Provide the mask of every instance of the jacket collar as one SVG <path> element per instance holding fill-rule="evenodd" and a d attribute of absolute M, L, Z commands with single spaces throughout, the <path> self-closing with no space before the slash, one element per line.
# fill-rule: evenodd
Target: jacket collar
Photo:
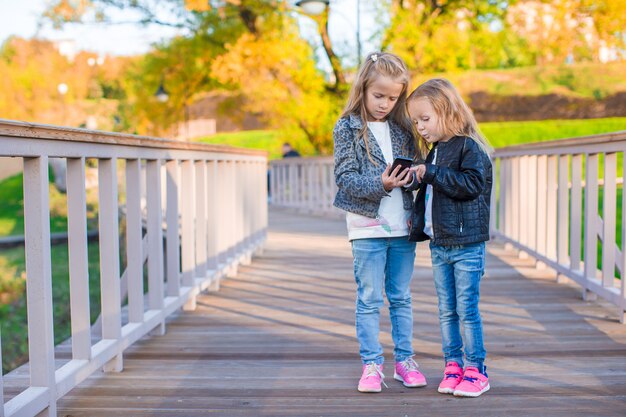
<path fill-rule="evenodd" d="M 389 119 L 388 124 L 392 147 L 392 150 L 394 158 L 400 156 L 408 156 L 403 154 L 404 143 L 406 138 L 401 128 L 394 121 Z M 374 139 L 369 142 L 370 146 L 370 154 L 375 158 L 380 160 L 381 162 L 386 163 L 380 147 L 374 137 L 371 129 L 368 129 L 368 138 Z M 359 115 L 351 114 L 349 117 L 349 126 L 354 129 L 361 129 L 363 125 L 363 121 Z M 365 144 L 362 137 L 358 142 L 365 148 Z"/>

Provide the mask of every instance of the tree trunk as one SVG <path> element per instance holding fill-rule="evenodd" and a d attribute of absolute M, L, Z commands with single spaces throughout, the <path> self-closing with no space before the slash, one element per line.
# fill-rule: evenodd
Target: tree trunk
<path fill-rule="evenodd" d="M 335 82 L 331 90 L 337 92 L 345 90 L 347 86 L 345 77 L 341 63 L 334 51 L 332 45 L 328 32 L 328 7 L 320 16 L 314 17 L 318 25 L 318 31 L 322 40 L 323 46 L 332 68 L 335 78 Z"/>

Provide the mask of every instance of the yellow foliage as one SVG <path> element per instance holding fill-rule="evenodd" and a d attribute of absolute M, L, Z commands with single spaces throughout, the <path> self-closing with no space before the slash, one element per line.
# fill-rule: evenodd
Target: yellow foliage
<path fill-rule="evenodd" d="M 339 109 L 325 89 L 325 82 L 320 72 L 316 69 L 310 46 L 295 33 L 287 30 L 279 31 L 266 31 L 261 38 L 245 33 L 233 44 L 227 46 L 227 52 L 214 60 L 211 69 L 211 76 L 224 84 L 230 85 L 241 90 L 247 98 L 247 110 L 256 113 L 262 113 L 271 127 L 300 133 L 305 135 L 319 151 L 326 153 L 332 150 L 331 137 L 332 126 L 336 119 Z"/>
<path fill-rule="evenodd" d="M 185 0 L 185 8 L 190 11 L 195 11 L 202 12 L 210 10 L 211 6 L 210 7 L 210 2 L 206 0 Z"/>

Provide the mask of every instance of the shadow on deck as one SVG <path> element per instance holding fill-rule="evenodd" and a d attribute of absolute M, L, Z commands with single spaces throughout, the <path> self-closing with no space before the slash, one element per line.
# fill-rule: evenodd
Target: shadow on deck
<path fill-rule="evenodd" d="M 247 267 L 241 267 L 236 278 L 224 280 L 220 292 L 200 295 L 196 312 L 182 312 L 168 323 L 166 335 L 145 338 L 125 352 L 123 373 L 93 375 L 58 402 L 59 415 L 72 417 L 129 416 L 391 416 L 461 415 L 492 416 L 623 416 L 626 408 L 626 328 L 619 324 L 615 308 L 601 301 L 582 302 L 578 286 L 556 283 L 552 273 L 535 269 L 532 260 L 522 260 L 498 243 L 490 244 L 481 302 L 492 391 L 477 399 L 460 399 L 435 392 L 443 368 L 434 288 L 427 245 L 419 245 L 413 287 L 415 357 L 430 384 L 425 388 L 407 389 L 387 375 L 388 388 L 380 394 L 359 394 L 355 388 L 361 370 L 354 327 L 354 292 L 351 249 L 346 237 L 345 222 L 274 211 L 270 213 L 270 231 L 264 254 Z M 385 309 L 380 333 L 388 363 L 393 361 L 389 319 Z"/>

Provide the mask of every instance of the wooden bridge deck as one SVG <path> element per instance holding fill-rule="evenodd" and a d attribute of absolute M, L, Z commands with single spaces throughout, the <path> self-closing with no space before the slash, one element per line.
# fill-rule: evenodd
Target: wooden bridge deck
<path fill-rule="evenodd" d="M 530 260 L 522 260 L 496 243 L 490 244 L 481 302 L 492 391 L 477 399 L 461 399 L 435 392 L 442 370 L 439 328 L 427 246 L 419 245 L 413 290 L 416 358 L 430 384 L 425 388 L 407 389 L 388 375 L 389 388 L 378 394 L 359 394 L 355 386 L 361 372 L 354 326 L 354 287 L 350 247 L 346 237 L 344 221 L 316 218 L 275 211 L 270 213 L 270 232 L 264 254 L 247 267 L 240 268 L 238 277 L 224 280 L 220 292 L 200 295 L 195 312 L 182 312 L 168 323 L 166 335 L 144 338 L 125 353 L 123 373 L 93 375 L 59 401 L 59 415 L 76 417 L 149 416 L 412 416 L 445 415 L 512 416 L 626 416 L 626 327 L 619 324 L 616 309 L 600 301 L 582 302 L 579 287 L 556 283 L 552 274 L 534 269 Z M 386 309 L 381 334 L 389 364 L 393 360 L 389 321 Z"/>

